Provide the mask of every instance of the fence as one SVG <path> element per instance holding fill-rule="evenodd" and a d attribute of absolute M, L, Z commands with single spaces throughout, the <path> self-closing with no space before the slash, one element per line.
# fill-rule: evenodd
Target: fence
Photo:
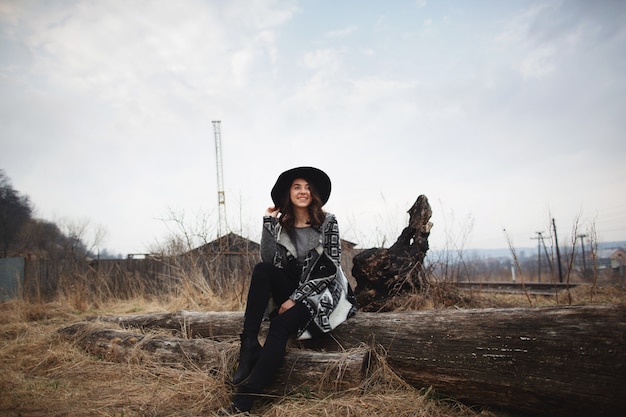
<path fill-rule="evenodd" d="M 99 299 L 108 298 L 129 298 L 148 295 L 174 294 L 189 288 L 189 285 L 200 291 L 208 290 L 218 294 L 234 288 L 245 290 L 255 264 L 260 261 L 258 244 L 235 236 L 227 235 L 224 242 L 213 243 L 178 256 L 167 257 L 149 256 L 137 258 L 78 261 L 69 259 L 51 260 L 26 260 L 22 258 L 10 258 L 0 259 L 0 296 L 4 300 L 20 296 L 31 299 L 51 300 L 59 294 L 89 296 L 96 295 Z M 353 285 L 354 281 L 351 276 L 352 258 L 356 252 L 354 244 L 342 240 L 342 265 Z"/>
<path fill-rule="evenodd" d="M 24 285 L 24 272 L 25 262 L 24 258 L 0 258 L 0 301 L 5 301 L 19 296 Z"/>
<path fill-rule="evenodd" d="M 191 283 L 195 288 L 204 288 L 218 293 L 231 286 L 249 278 L 254 266 L 258 261 L 258 255 L 254 253 L 223 253 L 214 255 L 196 256 L 190 254 L 174 257 L 147 257 L 143 259 L 114 259 L 85 261 L 63 260 L 35 260 L 29 261 L 22 258 L 10 258 L 0 259 L 0 296 L 5 300 L 19 296 L 48 300 L 62 293 L 97 295 L 103 297 L 128 298 L 147 295 L 158 295 L 178 292 L 183 287 Z"/>

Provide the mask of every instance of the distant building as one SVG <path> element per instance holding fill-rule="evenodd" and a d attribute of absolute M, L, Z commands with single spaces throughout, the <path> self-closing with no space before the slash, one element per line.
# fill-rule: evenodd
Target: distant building
<path fill-rule="evenodd" d="M 188 252 L 188 254 L 203 255 L 230 255 L 239 256 L 244 254 L 257 253 L 260 251 L 260 245 L 253 241 L 231 232 L 227 234 Z"/>
<path fill-rule="evenodd" d="M 623 270 L 626 265 L 626 250 L 621 248 L 617 248 L 611 253 L 609 257 L 611 263 L 611 269 L 616 270 L 616 269 Z"/>
<path fill-rule="evenodd" d="M 183 257 L 189 260 L 193 260 L 196 265 L 201 265 L 206 276 L 212 276 L 217 272 L 222 275 L 227 271 L 250 275 L 255 264 L 260 262 L 260 244 L 248 239 L 234 233 L 230 233 L 190 251 L 184 254 Z M 341 239 L 342 257 L 342 267 L 344 271 L 353 284 L 355 282 L 351 279 L 352 259 L 359 250 L 355 249 L 356 244 L 343 239 Z"/>
<path fill-rule="evenodd" d="M 622 248 L 610 248 L 608 249 L 602 249 L 598 251 L 597 256 L 598 265 L 600 269 L 605 269 L 609 268 L 615 271 L 623 271 L 626 266 L 626 250 Z"/>

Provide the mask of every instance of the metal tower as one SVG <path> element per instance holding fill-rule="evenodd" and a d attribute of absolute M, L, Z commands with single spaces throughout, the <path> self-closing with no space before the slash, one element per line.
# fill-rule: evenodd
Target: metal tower
<path fill-rule="evenodd" d="M 226 218 L 226 210 L 224 189 L 223 174 L 222 152 L 221 139 L 221 121 L 213 121 L 215 141 L 217 175 L 218 197 L 218 238 L 228 233 L 228 230 Z"/>

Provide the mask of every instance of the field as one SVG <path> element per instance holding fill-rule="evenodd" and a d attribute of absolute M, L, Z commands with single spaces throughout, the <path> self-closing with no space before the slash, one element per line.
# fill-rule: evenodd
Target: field
<path fill-rule="evenodd" d="M 151 360 L 149 356 L 138 356 L 123 363 L 112 362 L 85 352 L 59 336 L 56 330 L 90 316 L 173 311 L 180 309 L 194 309 L 208 311 L 241 310 L 239 297 L 214 296 L 206 293 L 191 302 L 189 297 L 170 297 L 162 300 L 146 297 L 124 300 L 75 299 L 62 297 L 53 302 L 13 300 L 0 304 L 0 361 L 2 372 L 0 376 L 0 416 L 212 416 L 220 406 L 228 404 L 231 391 L 227 383 L 228 375 L 211 375 L 199 368 L 162 365 Z M 427 387 L 419 390 L 409 386 L 391 372 L 387 372 L 367 381 L 356 391 L 334 393 L 321 396 L 314 393 L 302 393 L 274 399 L 254 410 L 260 416 L 346 416 L 363 417 L 383 415 L 406 416 L 498 416 L 503 417 L 511 414 L 465 405 L 448 398 L 442 398 Z M 476 294 L 467 295 L 447 288 L 427 295 L 415 294 L 398 304 L 398 309 L 468 308 L 554 305 L 556 298 L 520 295 Z M 620 304 L 626 302 L 626 291 L 615 287 L 600 287 L 593 290 L 586 285 L 572 290 L 569 297 L 561 296 L 558 303 L 585 304 Z"/>

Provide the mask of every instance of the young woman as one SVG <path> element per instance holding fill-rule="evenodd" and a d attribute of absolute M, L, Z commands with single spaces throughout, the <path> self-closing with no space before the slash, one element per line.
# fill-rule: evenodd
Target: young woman
<path fill-rule="evenodd" d="M 262 262 L 256 265 L 252 275 L 245 312 L 238 368 L 233 378 L 233 384 L 238 387 L 230 407 L 221 410 L 220 415 L 226 416 L 249 411 L 255 399 L 271 381 L 283 361 L 289 336 L 294 335 L 302 340 L 318 334 L 329 332 L 357 311 L 354 296 L 340 265 L 341 246 L 336 217 L 322 210 L 330 195 L 331 181 L 323 171 L 312 167 L 299 167 L 284 172 L 280 175 L 271 191 L 274 206 L 267 209 L 264 216 L 261 243 L 261 254 Z M 267 337 L 262 347 L 258 340 L 258 334 L 266 311 L 270 311 L 270 325 Z"/>

